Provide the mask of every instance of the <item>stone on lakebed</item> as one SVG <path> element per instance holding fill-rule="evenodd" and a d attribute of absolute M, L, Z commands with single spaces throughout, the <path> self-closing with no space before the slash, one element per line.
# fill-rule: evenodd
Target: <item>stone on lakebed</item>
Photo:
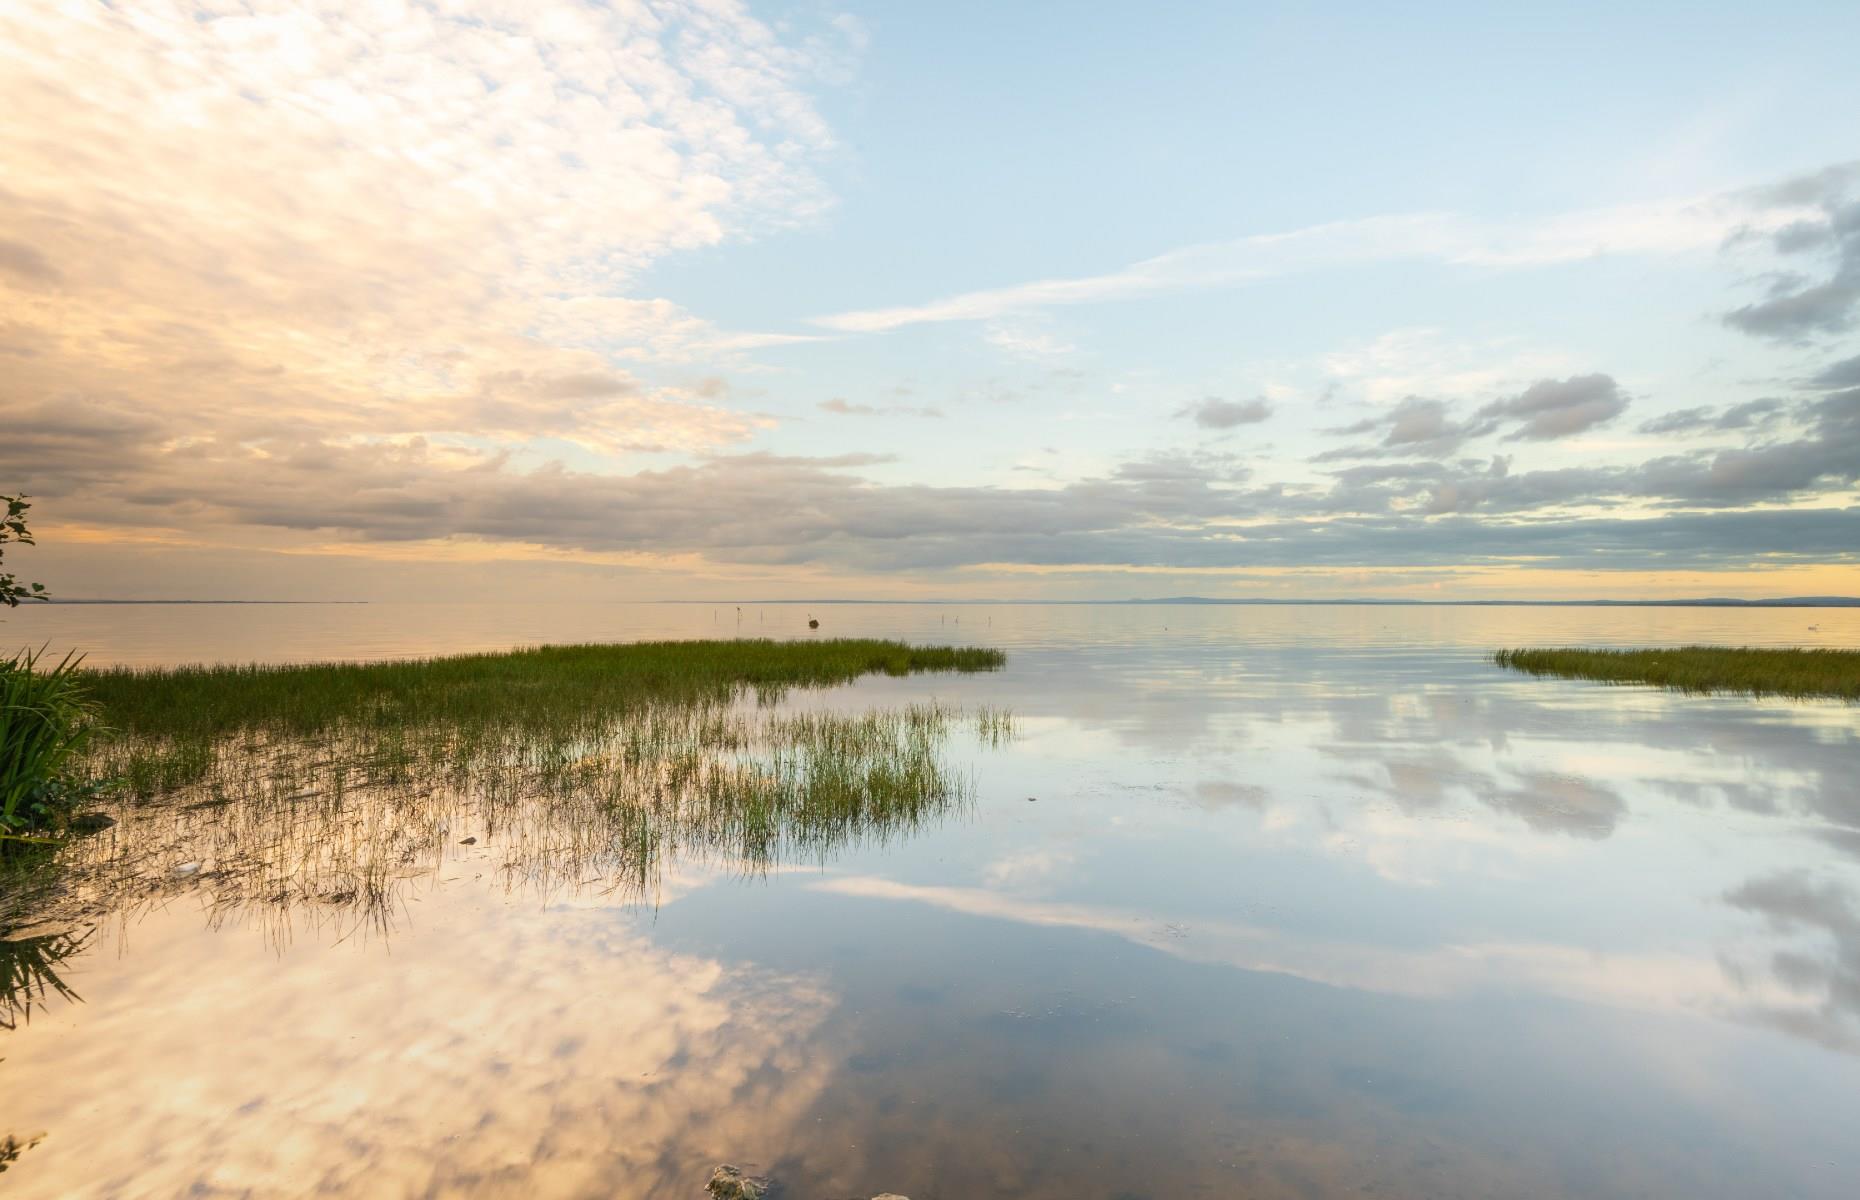
<path fill-rule="evenodd" d="M 705 1190 L 716 1200 L 761 1200 L 769 1193 L 770 1183 L 766 1178 L 746 1174 L 733 1165 L 726 1164 L 717 1166 Z"/>

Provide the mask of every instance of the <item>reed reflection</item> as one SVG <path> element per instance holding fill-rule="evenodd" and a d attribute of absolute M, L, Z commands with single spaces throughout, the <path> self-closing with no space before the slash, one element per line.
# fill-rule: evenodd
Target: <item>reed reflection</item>
<path fill-rule="evenodd" d="M 303 927 L 379 936 L 390 933 L 419 882 L 471 861 L 538 898 L 585 892 L 626 903 L 653 903 L 674 873 L 694 871 L 760 875 L 794 862 L 823 863 L 848 848 L 892 841 L 961 812 L 972 801 L 973 779 L 948 763 L 944 747 L 956 729 L 997 746 L 1013 732 L 1008 714 L 928 703 L 855 713 L 789 711 L 753 702 L 683 702 L 636 706 L 621 716 L 540 731 L 533 726 L 424 726 L 411 730 L 338 729 L 314 738 L 243 734 L 217 742 L 190 781 L 114 810 L 115 826 L 68 846 L 0 905 L 0 930 L 21 925 L 75 929 L 186 899 L 201 904 L 210 923 L 253 921 L 282 944 Z M 105 771 L 167 752 L 133 739 L 116 747 Z M 40 940 L 38 955 L 77 947 Z"/>
<path fill-rule="evenodd" d="M 64 964 L 83 950 L 94 932 L 93 928 L 80 930 L 0 939 L 0 1029 L 11 1031 L 31 1019 L 35 1006 L 43 1010 L 48 997 L 56 995 L 68 1002 L 82 999 L 65 981 L 61 974 Z"/>

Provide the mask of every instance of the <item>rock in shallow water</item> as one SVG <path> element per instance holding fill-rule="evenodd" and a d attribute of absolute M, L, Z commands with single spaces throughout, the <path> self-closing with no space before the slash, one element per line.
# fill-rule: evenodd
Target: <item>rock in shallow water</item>
<path fill-rule="evenodd" d="M 771 1181 L 766 1178 L 744 1174 L 741 1169 L 729 1164 L 723 1164 L 716 1168 L 705 1190 L 716 1200 L 762 1200 L 770 1194 Z M 887 1192 L 873 1197 L 872 1200 L 910 1200 L 905 1196 Z"/>
<path fill-rule="evenodd" d="M 770 1184 L 766 1178 L 747 1175 L 733 1165 L 725 1164 L 717 1167 L 706 1187 L 707 1192 L 716 1200 L 760 1200 L 768 1194 Z"/>

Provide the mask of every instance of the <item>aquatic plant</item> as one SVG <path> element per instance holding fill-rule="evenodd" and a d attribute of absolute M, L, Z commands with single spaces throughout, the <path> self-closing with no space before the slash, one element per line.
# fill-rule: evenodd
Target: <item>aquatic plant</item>
<path fill-rule="evenodd" d="M 453 730 L 485 728 L 551 730 L 603 720 L 649 703 L 726 701 L 748 692 L 769 703 L 789 688 L 833 685 L 873 673 L 996 670 L 1006 661 L 1000 651 L 978 648 L 913 646 L 893 641 L 840 639 L 815 642 L 736 640 L 547 646 L 510 652 L 369 663 L 189 667 L 86 672 L 85 681 L 107 723 L 127 735 L 126 752 L 102 756 L 97 768 L 144 798 L 203 777 L 210 770 L 210 746 L 231 734 L 260 732 L 309 736 L 342 729 L 409 730 L 440 723 Z"/>
<path fill-rule="evenodd" d="M 962 727 L 983 747 L 1012 736 L 1012 718 L 995 708 L 978 715 L 934 702 L 861 712 L 793 712 L 744 701 L 649 703 L 599 723 L 551 728 L 356 730 L 311 738 L 234 735 L 212 750 L 208 773 L 149 802 L 118 806 L 118 824 L 105 836 L 67 844 L 37 897 L 23 907 L 0 901 L 0 930 L 11 920 L 90 919 L 107 912 L 127 914 L 187 893 L 204 904 L 213 921 L 252 916 L 283 941 L 296 921 L 334 919 L 386 933 L 407 890 L 462 852 L 481 859 L 512 888 L 542 894 L 589 890 L 630 902 L 652 902 L 668 870 L 714 870 L 756 876 L 793 862 L 821 862 L 853 846 L 886 843 L 965 809 L 973 783 L 943 759 L 943 746 Z"/>
<path fill-rule="evenodd" d="M 1644 683 L 1696 693 L 1723 692 L 1860 700 L 1860 650 L 1825 649 L 1690 646 L 1666 649 L 1607 649 L 1565 648 L 1501 650 L 1493 658 L 1501 666 L 1533 674 L 1621 683 Z"/>
<path fill-rule="evenodd" d="M 96 733 L 95 705 L 86 694 L 78 659 L 71 654 L 48 668 L 39 652 L 23 651 L 0 662 L 0 847 L 57 833 L 78 804 L 90 798 L 95 790 L 76 777 L 77 763 Z"/>
<path fill-rule="evenodd" d="M 649 901 L 672 863 L 756 875 L 793 860 L 823 861 L 843 848 L 900 836 L 962 808 L 972 785 L 944 762 L 942 748 L 956 727 L 970 725 L 977 746 L 996 746 L 1013 736 L 1012 715 L 992 707 L 970 712 L 932 701 L 876 710 L 803 710 L 777 701 L 789 686 L 836 683 L 870 670 L 995 669 L 1003 659 L 995 651 L 923 650 L 886 642 L 702 642 L 562 648 L 368 666 L 98 672 L 89 676 L 115 729 L 85 760 L 94 780 L 126 783 L 109 835 L 67 844 L 29 890 L 19 878 L 0 890 L 0 923 L 128 912 L 185 893 L 203 901 L 214 920 L 253 912 L 284 937 L 294 916 L 333 915 L 385 930 L 408 886 L 458 853 L 486 856 L 510 886 L 539 891 L 590 888 Z"/>

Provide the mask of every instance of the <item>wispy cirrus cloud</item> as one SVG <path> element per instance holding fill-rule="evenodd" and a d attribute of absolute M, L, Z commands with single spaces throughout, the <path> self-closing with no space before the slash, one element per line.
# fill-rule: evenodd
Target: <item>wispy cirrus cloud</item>
<path fill-rule="evenodd" d="M 942 418 L 946 415 L 941 408 L 933 406 L 915 406 L 895 404 L 877 405 L 851 402 L 841 397 L 835 397 L 819 403 L 817 407 L 822 411 L 837 415 L 869 417 L 894 416 L 907 416 L 925 418 Z"/>
<path fill-rule="evenodd" d="M 843 332 L 872 333 L 925 323 L 990 320 L 1060 306 L 1107 302 L 1202 288 L 1234 286 L 1310 270 L 1393 261 L 1426 261 L 1501 269 L 1535 267 L 1611 255 L 1673 255 L 1714 250 L 1736 232 L 1779 229 L 1811 212 L 1813 199 L 1735 194 L 1581 210 L 1531 221 L 1493 222 L 1438 212 L 1380 215 L 1183 247 L 1100 274 L 1040 280 L 961 293 L 919 304 L 835 313 L 814 319 L 817 326 Z"/>

